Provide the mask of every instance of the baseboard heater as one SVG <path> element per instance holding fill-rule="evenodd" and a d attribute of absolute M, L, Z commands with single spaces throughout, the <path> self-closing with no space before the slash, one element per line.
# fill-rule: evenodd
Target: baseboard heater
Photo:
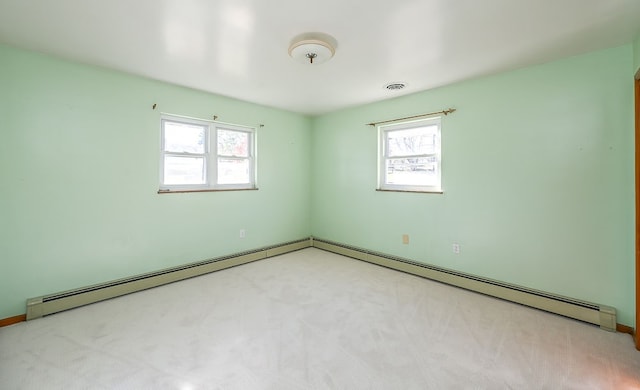
<path fill-rule="evenodd" d="M 310 247 L 312 239 L 306 238 L 299 240 L 280 244 L 226 256 L 206 260 L 144 274 L 86 287 L 34 298 L 28 298 L 26 319 L 31 320 L 62 311 L 139 291 L 186 279 L 247 263 Z"/>
<path fill-rule="evenodd" d="M 616 331 L 616 312 L 614 308 L 578 300 L 442 268 L 398 257 L 318 238 L 306 238 L 299 240 L 220 257 L 86 287 L 28 299 L 26 319 L 31 320 L 66 310 L 163 285 L 251 262 L 306 248 L 311 246 L 331 252 L 444 283 L 561 315 L 597 325 L 608 331 Z"/>
<path fill-rule="evenodd" d="M 489 279 L 475 276 L 413 261 L 406 259 L 322 239 L 312 237 L 312 246 L 324 250 L 411 274 L 419 276 L 502 299 L 597 325 L 601 328 L 608 331 L 616 331 L 616 310 L 612 307 L 591 303 Z"/>

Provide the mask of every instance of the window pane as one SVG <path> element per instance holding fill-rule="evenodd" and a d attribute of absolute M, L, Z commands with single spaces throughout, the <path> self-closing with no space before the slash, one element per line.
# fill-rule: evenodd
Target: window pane
<path fill-rule="evenodd" d="M 387 134 L 388 147 L 387 156 L 402 156 L 426 154 L 436 153 L 436 137 L 438 126 L 434 125 L 426 126 L 408 129 L 404 130 L 388 131 Z"/>
<path fill-rule="evenodd" d="M 218 129 L 218 137 L 217 141 L 218 149 L 217 151 L 218 155 L 241 157 L 249 157 L 249 133 L 240 131 L 234 131 L 230 130 Z"/>
<path fill-rule="evenodd" d="M 439 186 L 437 163 L 437 157 L 429 157 L 425 158 L 386 159 L 386 184 L 421 186 Z"/>
<path fill-rule="evenodd" d="M 201 154 L 205 153 L 205 134 L 206 128 L 198 125 L 166 121 L 164 123 L 164 145 L 165 151 L 183 153 L 194 153 Z"/>
<path fill-rule="evenodd" d="M 201 157 L 165 156 L 164 163 L 164 184 L 169 185 L 194 184 L 205 184 L 205 159 Z"/>
<path fill-rule="evenodd" d="M 218 158 L 218 184 L 241 184 L 250 183 L 250 174 L 249 170 L 250 164 L 250 159 L 232 159 Z"/>

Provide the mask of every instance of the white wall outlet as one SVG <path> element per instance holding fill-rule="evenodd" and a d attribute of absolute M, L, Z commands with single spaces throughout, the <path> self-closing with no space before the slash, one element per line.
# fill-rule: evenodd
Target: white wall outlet
<path fill-rule="evenodd" d="M 239 238 L 244 239 L 246 236 L 246 230 L 244 229 L 240 229 L 239 234 Z"/>
<path fill-rule="evenodd" d="M 402 239 L 402 243 L 405 244 L 409 244 L 409 235 L 407 234 L 403 234 Z"/>
<path fill-rule="evenodd" d="M 460 244 L 456 243 L 453 243 L 452 245 L 452 249 L 453 253 L 458 254 L 460 254 L 460 249 L 461 251 Z"/>

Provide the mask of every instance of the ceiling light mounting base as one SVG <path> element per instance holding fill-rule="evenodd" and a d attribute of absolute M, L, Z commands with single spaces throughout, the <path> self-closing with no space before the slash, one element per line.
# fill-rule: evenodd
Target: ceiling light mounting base
<path fill-rule="evenodd" d="M 336 42 L 334 38 L 326 34 L 320 33 L 306 33 L 297 36 L 292 41 L 289 47 L 289 54 L 291 57 L 299 62 L 306 64 L 315 65 L 325 62 L 332 58 L 335 54 Z"/>

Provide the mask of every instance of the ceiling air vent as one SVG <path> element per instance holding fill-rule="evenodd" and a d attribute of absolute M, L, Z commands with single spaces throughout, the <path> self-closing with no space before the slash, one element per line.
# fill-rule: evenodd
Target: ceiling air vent
<path fill-rule="evenodd" d="M 391 90 L 399 90 L 405 88 L 406 84 L 402 83 L 390 83 L 385 86 L 386 89 Z"/>

